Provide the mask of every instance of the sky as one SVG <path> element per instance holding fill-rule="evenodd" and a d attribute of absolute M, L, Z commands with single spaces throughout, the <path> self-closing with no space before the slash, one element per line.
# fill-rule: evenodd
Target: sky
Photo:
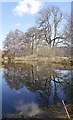
<path fill-rule="evenodd" d="M 62 0 L 60 0 L 64 2 L 48 2 L 48 0 L 47 1 L 45 0 L 47 2 L 42 2 L 42 0 L 36 0 L 38 1 L 34 0 L 16 0 L 16 3 L 15 1 L 11 2 L 8 0 L 7 2 L 3 0 L 4 1 L 0 2 L 0 16 L 1 14 L 0 23 L 1 28 L 0 31 L 0 49 L 2 49 L 2 43 L 5 39 L 6 35 L 8 34 L 10 30 L 13 30 L 18 29 L 24 32 L 29 28 L 35 25 L 36 25 L 35 20 L 37 15 L 40 10 L 40 9 L 45 8 L 52 5 L 57 6 L 59 6 L 62 11 L 68 14 L 69 13 L 70 15 L 71 9 L 71 2 L 65 2 Z"/>

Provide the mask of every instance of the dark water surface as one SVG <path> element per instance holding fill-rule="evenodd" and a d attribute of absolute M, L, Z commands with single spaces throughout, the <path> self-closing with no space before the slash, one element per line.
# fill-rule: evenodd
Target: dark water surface
<path fill-rule="evenodd" d="M 1 67 L 1 71 L 0 75 L 2 75 L 2 113 L 6 114 L 7 113 L 12 113 L 23 112 L 28 115 L 31 116 L 33 116 L 39 113 L 40 113 L 40 109 L 43 110 L 46 108 L 46 112 L 49 106 L 51 106 L 49 107 L 55 106 L 55 107 L 62 104 L 61 100 L 64 100 L 65 104 L 72 104 L 72 101 L 73 97 L 71 93 L 72 93 L 72 83 L 71 74 L 72 70 L 64 70 L 57 68 L 56 69 L 50 66 L 51 65 L 44 64 L 40 63 L 42 64 L 35 64 L 31 65 L 23 64 L 13 64 L 5 65 L 2 69 Z"/>

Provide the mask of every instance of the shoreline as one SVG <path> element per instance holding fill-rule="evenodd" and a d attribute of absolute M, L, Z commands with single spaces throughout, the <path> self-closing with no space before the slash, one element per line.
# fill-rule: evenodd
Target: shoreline
<path fill-rule="evenodd" d="M 22 64 L 32 65 L 35 66 L 40 64 L 45 65 L 49 65 L 49 67 L 53 67 L 57 69 L 60 69 L 65 70 L 63 69 L 68 70 L 73 70 L 73 64 L 72 67 L 69 63 L 65 62 L 67 63 L 58 62 L 54 62 L 44 61 L 40 61 L 32 60 L 34 61 L 30 60 L 24 60 L 20 61 L 15 61 L 10 63 L 6 62 L 8 61 L 2 62 L 1 66 L 8 65 Z"/>

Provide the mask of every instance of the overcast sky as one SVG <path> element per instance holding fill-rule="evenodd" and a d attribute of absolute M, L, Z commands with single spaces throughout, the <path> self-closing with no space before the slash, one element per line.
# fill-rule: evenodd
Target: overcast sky
<path fill-rule="evenodd" d="M 71 9 L 71 3 L 69 2 L 43 2 L 39 0 L 35 1 L 37 0 L 15 0 L 18 2 L 0 2 L 0 13 L 1 17 L 0 22 L 1 29 L 0 30 L 1 35 L 0 36 L 0 47 L 2 50 L 2 42 L 4 39 L 6 35 L 6 33 L 7 35 L 9 31 L 12 30 L 18 29 L 24 32 L 30 27 L 35 25 L 35 19 L 40 9 L 44 7 L 46 8 L 48 6 L 52 5 L 59 6 L 62 11 L 68 14 L 68 13 L 72 12 L 70 11 Z"/>

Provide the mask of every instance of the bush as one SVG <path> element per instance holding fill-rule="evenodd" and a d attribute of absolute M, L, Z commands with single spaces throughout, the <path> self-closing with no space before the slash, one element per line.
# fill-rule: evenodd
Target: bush
<path fill-rule="evenodd" d="M 73 60 L 70 60 L 70 65 L 73 66 Z"/>

